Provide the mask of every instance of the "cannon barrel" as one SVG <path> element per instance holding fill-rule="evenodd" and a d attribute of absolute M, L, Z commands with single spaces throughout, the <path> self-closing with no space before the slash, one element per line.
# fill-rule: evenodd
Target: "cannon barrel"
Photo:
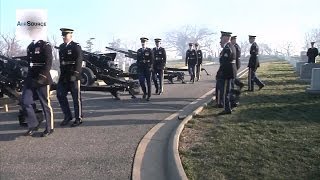
<path fill-rule="evenodd" d="M 131 58 L 136 60 L 137 58 L 137 52 L 132 50 L 123 50 L 115 48 L 110 47 L 106 47 L 107 49 L 120 53 L 125 54 L 126 57 Z"/>

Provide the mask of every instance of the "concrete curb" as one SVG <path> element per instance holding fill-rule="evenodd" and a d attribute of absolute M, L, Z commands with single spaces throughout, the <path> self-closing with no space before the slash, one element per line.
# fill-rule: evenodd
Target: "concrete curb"
<path fill-rule="evenodd" d="M 197 114 L 201 112 L 205 106 L 207 106 L 213 99 L 211 96 L 216 88 L 213 88 L 199 98 L 187 105 L 183 108 L 172 114 L 157 124 L 149 131 L 145 135 L 138 144 L 134 157 L 131 178 L 133 180 L 138 180 L 145 179 L 146 175 L 150 178 L 152 173 L 153 179 L 187 179 L 187 177 L 182 166 L 180 158 L 178 149 L 179 143 L 179 137 L 182 131 L 185 124 Z M 162 163 L 153 159 L 153 157 L 147 156 L 148 152 L 148 147 L 150 152 L 150 146 L 154 145 L 155 140 L 158 143 L 164 143 L 164 141 L 167 141 L 168 145 L 165 149 L 165 157 L 161 157 L 162 159 L 166 158 L 166 162 L 162 162 L 165 167 L 165 170 L 161 169 L 156 170 L 151 168 L 153 170 L 147 169 L 143 169 L 143 164 L 147 161 L 152 162 L 152 167 L 155 164 Z M 192 113 L 188 115 L 184 115 L 184 111 L 187 111 L 188 107 L 193 105 L 200 101 L 204 101 L 205 99 L 205 103 L 201 106 L 197 108 Z M 242 71 L 238 74 L 243 74 L 247 72 L 247 68 Z M 162 136 L 166 132 L 168 137 Z M 141 172 L 143 171 L 149 171 L 142 174 Z M 166 173 L 161 175 L 155 173 L 162 173 Z M 183 119 L 183 121 L 178 121 Z"/>
<path fill-rule="evenodd" d="M 199 107 L 190 114 L 184 118 L 182 122 L 179 125 L 173 132 L 170 137 L 168 147 L 168 178 L 169 176 L 171 180 L 172 179 L 178 180 L 176 179 L 186 180 L 188 179 L 184 170 L 183 167 L 179 154 L 179 141 L 180 135 L 185 126 L 188 122 L 190 120 L 196 115 L 200 113 L 203 109 L 205 107 L 216 98 L 213 97 L 206 101 L 203 105 Z M 214 92 L 215 88 L 214 88 L 201 97 L 201 98 L 205 98 L 210 95 Z M 183 117 L 178 118 L 182 120 Z"/>
<path fill-rule="evenodd" d="M 171 179 L 177 179 L 186 180 L 188 179 L 183 167 L 180 157 L 179 152 L 179 141 L 182 130 L 183 131 L 185 124 L 187 124 L 194 116 L 198 114 L 213 101 L 215 100 L 215 97 L 213 97 L 195 110 L 190 114 L 183 119 L 183 120 L 171 135 L 170 137 L 168 149 L 169 153 L 168 154 L 169 161 L 168 161 L 170 165 L 169 168 L 169 177 L 174 177 Z M 238 76 L 241 77 L 248 71 L 248 68 L 245 69 L 238 73 Z M 207 96 L 205 95 L 212 91 L 213 92 L 215 88 L 210 91 L 203 96 Z"/>

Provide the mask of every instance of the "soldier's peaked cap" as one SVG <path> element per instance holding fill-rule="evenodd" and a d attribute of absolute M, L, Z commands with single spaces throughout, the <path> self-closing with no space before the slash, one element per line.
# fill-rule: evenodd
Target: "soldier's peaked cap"
<path fill-rule="evenodd" d="M 162 39 L 158 38 L 153 39 L 156 41 L 154 42 L 161 42 Z"/>
<path fill-rule="evenodd" d="M 195 43 L 195 46 L 199 46 L 199 44 L 197 43 Z"/>
<path fill-rule="evenodd" d="M 236 39 L 238 37 L 236 36 L 231 36 L 231 39 Z"/>
<path fill-rule="evenodd" d="M 221 36 L 231 36 L 232 33 L 230 32 L 221 31 Z"/>
<path fill-rule="evenodd" d="M 310 43 L 312 44 L 316 43 L 314 42 L 314 41 Z"/>
<path fill-rule="evenodd" d="M 74 30 L 69 28 L 60 28 L 60 30 L 62 33 L 62 35 L 67 35 L 65 34 L 71 33 L 72 34 Z"/>
<path fill-rule="evenodd" d="M 145 37 L 141 37 L 140 40 L 142 42 L 147 42 L 149 39 Z"/>
<path fill-rule="evenodd" d="M 249 35 L 249 38 L 255 38 L 257 36 L 253 35 Z"/>
<path fill-rule="evenodd" d="M 189 46 L 192 46 L 193 44 L 194 43 L 189 43 Z"/>

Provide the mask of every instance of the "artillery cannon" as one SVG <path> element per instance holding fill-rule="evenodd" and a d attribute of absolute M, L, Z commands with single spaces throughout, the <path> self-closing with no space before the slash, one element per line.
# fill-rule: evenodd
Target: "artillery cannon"
<path fill-rule="evenodd" d="M 185 83 L 184 80 L 184 72 L 188 71 L 188 69 L 184 68 L 177 68 L 169 67 L 165 67 L 164 72 L 164 79 L 168 79 L 169 82 L 173 84 L 174 82 L 174 78 L 177 78 L 177 81 L 182 81 L 180 82 Z M 125 55 L 125 57 L 131 58 L 135 60 L 137 60 L 137 52 L 132 50 L 123 50 L 115 48 L 109 47 L 105 47 L 108 49 L 116 52 L 121 53 Z M 134 64 L 131 64 L 128 71 L 130 75 L 137 74 L 137 63 L 132 63 Z M 206 75 L 211 75 L 203 68 L 201 68 L 201 71 L 204 71 L 208 74 Z"/>
<path fill-rule="evenodd" d="M 81 91 L 107 91 L 111 93 L 116 99 L 120 99 L 118 95 L 118 91 L 128 91 L 132 98 L 135 98 L 135 95 L 140 93 L 139 84 L 134 75 L 128 80 L 124 78 L 129 76 L 114 64 L 114 60 L 116 56 L 116 53 L 111 53 L 97 54 L 85 51 L 82 51 L 83 55 L 83 65 L 81 75 Z M 94 82 L 97 80 L 102 80 L 107 84 L 102 86 L 94 86 Z M 51 89 L 55 89 L 56 87 L 52 85 Z M 60 47 L 54 47 L 58 49 Z"/>
<path fill-rule="evenodd" d="M 24 79 L 27 75 L 28 69 L 28 64 L 26 61 L 13 59 L 0 55 L 0 105 L 9 104 L 16 102 L 19 100 L 19 94 L 22 90 Z M 6 95 L 7 97 L 4 96 Z"/>

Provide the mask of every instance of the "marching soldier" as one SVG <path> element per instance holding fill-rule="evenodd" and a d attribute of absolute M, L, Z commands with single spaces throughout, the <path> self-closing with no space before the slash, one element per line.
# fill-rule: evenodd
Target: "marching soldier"
<path fill-rule="evenodd" d="M 308 59 L 308 63 L 315 63 L 315 61 L 316 55 L 317 57 L 319 53 L 317 48 L 314 47 L 314 43 L 316 42 L 311 42 L 311 48 L 308 49 L 307 53 Z"/>
<path fill-rule="evenodd" d="M 241 58 L 241 49 L 239 45 L 237 44 L 236 40 L 237 36 L 232 36 L 231 39 L 231 44 L 235 47 L 236 51 L 236 62 L 237 72 L 240 69 L 241 65 L 240 56 Z M 244 84 L 244 82 L 243 84 L 237 76 L 234 81 L 234 84 L 238 86 L 239 86 L 240 90 L 243 88 Z"/>
<path fill-rule="evenodd" d="M 161 40 L 160 38 L 156 38 L 155 41 L 156 46 L 157 47 L 153 48 L 153 52 L 155 60 L 153 66 L 153 71 L 152 75 L 154 84 L 156 89 L 156 91 L 155 93 L 159 95 L 163 93 L 163 84 L 164 74 L 164 70 L 166 63 L 166 52 L 164 48 L 160 46 L 161 42 Z M 159 80 L 159 85 L 158 82 L 158 78 Z"/>
<path fill-rule="evenodd" d="M 231 114 L 231 105 L 232 101 L 231 96 L 231 90 L 232 82 L 236 76 L 237 72 L 236 65 L 236 51 L 234 47 L 230 42 L 230 38 L 232 33 L 228 32 L 225 32 L 221 31 L 221 44 L 223 48 L 220 56 L 220 60 L 221 64 L 218 71 L 219 72 L 221 73 L 221 78 L 223 81 L 223 99 L 224 111 L 220 112 L 219 115 L 230 114 Z"/>
<path fill-rule="evenodd" d="M 192 48 L 193 44 L 194 43 L 189 43 L 189 48 L 186 52 L 186 54 L 185 65 L 188 66 L 189 75 L 191 76 L 190 81 L 190 82 L 194 83 L 195 79 L 195 67 L 198 62 L 198 59 L 196 50 Z"/>
<path fill-rule="evenodd" d="M 259 86 L 259 90 L 260 90 L 265 86 L 259 79 L 256 75 L 256 71 L 259 66 L 260 66 L 258 56 L 259 52 L 259 48 L 256 42 L 255 41 L 256 36 L 250 35 L 249 36 L 249 41 L 251 45 L 252 43 L 250 50 L 250 56 L 248 66 L 249 70 L 248 75 L 248 91 L 254 91 L 254 83 L 255 83 Z"/>
<path fill-rule="evenodd" d="M 64 119 L 60 125 L 63 126 L 67 125 L 73 118 L 72 115 L 67 98 L 68 92 L 71 92 L 72 97 L 74 105 L 75 120 L 71 126 L 74 127 L 79 126 L 82 122 L 82 104 L 80 88 L 81 71 L 83 56 L 81 46 L 77 43 L 72 40 L 72 34 L 74 30 L 66 28 L 61 28 L 63 40 L 64 42 L 59 47 L 60 71 L 61 72 L 58 83 L 57 88 L 57 98 L 58 100 L 64 115 Z"/>
<path fill-rule="evenodd" d="M 199 44 L 197 43 L 195 43 L 195 49 L 197 53 L 198 61 L 197 65 L 196 66 L 196 79 L 197 77 L 196 81 L 199 81 L 200 79 L 201 68 L 202 64 L 203 56 L 202 52 L 199 48 Z"/>
<path fill-rule="evenodd" d="M 148 38 L 142 37 L 141 39 L 140 37 L 142 47 L 137 52 L 137 61 L 139 77 L 139 81 L 143 92 L 143 99 L 148 98 L 145 100 L 149 101 L 151 96 L 151 75 L 154 61 L 154 57 L 153 52 L 151 49 L 146 47 L 146 43 L 148 40 Z M 147 90 L 145 84 L 145 83 L 147 83 Z"/>
<path fill-rule="evenodd" d="M 24 86 L 22 96 L 22 103 L 27 114 L 26 119 L 28 126 L 28 131 L 23 135 L 28 136 L 32 136 L 38 129 L 40 125 L 36 117 L 33 106 L 34 102 L 34 92 L 38 96 L 43 110 L 46 121 L 46 127 L 45 131 L 41 135 L 43 138 L 53 133 L 54 129 L 53 114 L 53 110 L 52 110 L 49 91 L 50 91 L 50 86 L 52 83 L 52 79 L 50 74 L 50 70 L 52 65 L 52 47 L 48 42 L 41 40 L 38 41 L 35 41 L 30 44 L 27 49 L 27 54 L 29 63 L 29 67 L 28 74 Z"/>

